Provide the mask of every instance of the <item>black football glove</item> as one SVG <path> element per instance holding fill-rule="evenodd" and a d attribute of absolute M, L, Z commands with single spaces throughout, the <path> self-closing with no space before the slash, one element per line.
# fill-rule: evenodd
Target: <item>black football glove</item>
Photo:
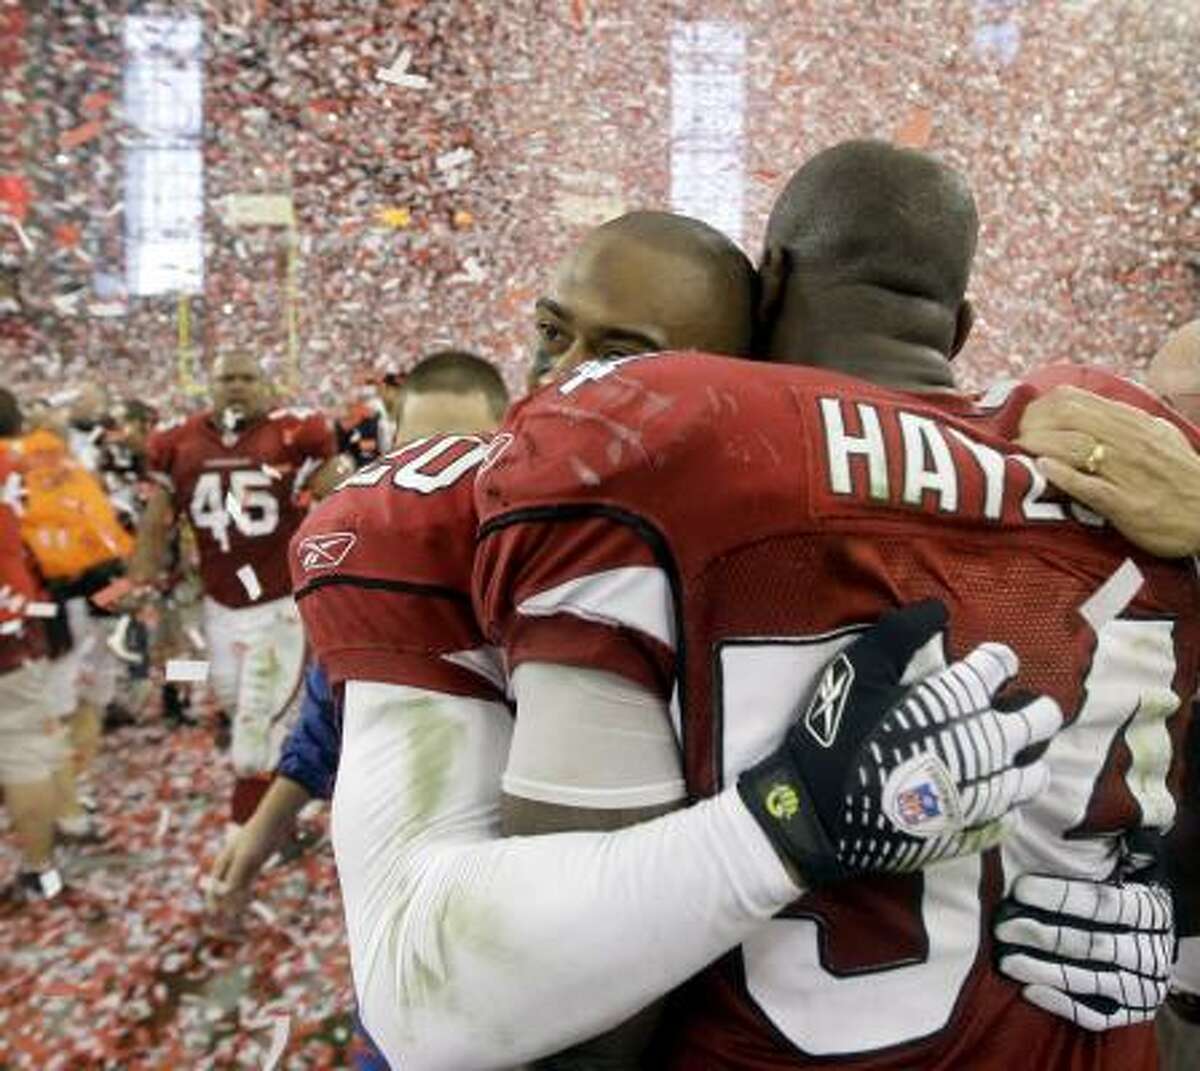
<path fill-rule="evenodd" d="M 982 851 L 998 842 L 1017 820 L 1014 808 L 1038 795 L 1048 783 L 1048 769 L 1042 760 L 1019 765 L 1016 759 L 1025 748 L 1050 739 L 1062 725 L 1061 710 L 1053 700 L 1041 697 L 1009 711 L 997 710 L 994 697 L 1018 671 L 1018 659 L 1006 645 L 983 643 L 963 659 L 909 687 L 900 683 L 914 654 L 946 627 L 946 610 L 940 602 L 925 601 L 888 614 L 828 664 L 811 701 L 788 732 L 780 748 L 738 778 L 739 792 L 782 856 L 794 864 L 807 883 L 821 885 L 872 872 L 909 872 L 939 860 Z"/>
<path fill-rule="evenodd" d="M 998 910 L 994 930 L 999 971 L 1023 985 L 1022 996 L 1040 1008 L 1093 1032 L 1150 1020 L 1167 997 L 1175 946 L 1174 919 L 1170 892 L 1161 884 L 1130 882 L 1122 885 L 1028 874 L 1019 878 Z"/>

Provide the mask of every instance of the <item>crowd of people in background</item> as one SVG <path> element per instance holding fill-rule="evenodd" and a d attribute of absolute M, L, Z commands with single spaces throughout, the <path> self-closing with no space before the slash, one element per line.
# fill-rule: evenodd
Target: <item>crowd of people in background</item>
<path fill-rule="evenodd" d="M 186 421 L 183 415 L 162 414 L 142 398 L 118 396 L 94 381 L 47 396 L 19 397 L 0 387 L 1 536 L 4 540 L 0 635 L 3 760 L 5 798 L 21 852 L 21 872 L 5 896 L 10 901 L 57 897 L 64 888 L 52 845 L 104 846 L 105 832 L 97 821 L 89 772 L 104 733 L 161 718 L 169 725 L 208 724 L 227 747 L 236 733 L 240 674 L 254 635 L 280 637 L 271 602 L 291 600 L 284 566 L 287 544 L 309 501 L 355 469 L 376 460 L 398 440 L 450 430 L 494 428 L 507 404 L 507 390 L 496 368 L 471 353 L 439 350 L 404 371 L 383 374 L 374 398 L 356 401 L 337 414 L 288 411 L 254 357 L 233 355 L 214 372 L 213 406 L 198 417 L 237 410 L 249 426 L 277 413 L 307 423 L 312 454 L 300 454 L 277 506 L 266 506 L 266 516 L 291 512 L 261 543 L 262 574 L 225 577 L 215 563 L 219 545 L 208 554 L 211 582 L 205 586 L 204 539 L 230 538 L 214 516 L 239 535 L 223 494 L 208 513 L 158 498 L 163 486 L 150 469 L 150 445 Z M 238 827 L 253 815 L 279 757 L 295 777 L 279 779 L 273 799 L 286 798 L 285 785 L 303 784 L 308 797 L 327 797 L 332 767 L 315 777 L 296 756 L 331 730 L 329 724 L 308 716 L 286 748 L 304 655 L 297 624 L 293 630 L 294 672 L 280 674 L 279 700 L 265 712 L 277 737 L 260 757 L 251 757 L 231 803 L 231 822 Z M 309 666 L 304 691 L 307 709 L 316 712 L 324 695 L 319 668 Z M 334 459 L 324 488 L 316 471 L 303 471 L 308 460 Z M 220 615 L 237 602 L 256 608 L 249 622 Z M 188 679 L 187 670 L 168 671 L 171 663 L 202 663 L 201 677 Z M 250 499 L 236 516 L 255 533 Z M 152 546 L 134 560 L 139 527 Z M 247 462 L 270 466 L 269 447 Z M 271 829 L 275 807 L 265 809 L 260 828 Z M 261 589 L 272 559 L 277 579 Z M 134 576 L 148 580 L 135 595 Z M 244 887 L 238 870 L 230 889 Z M 243 371 L 232 392 L 224 385 Z"/>

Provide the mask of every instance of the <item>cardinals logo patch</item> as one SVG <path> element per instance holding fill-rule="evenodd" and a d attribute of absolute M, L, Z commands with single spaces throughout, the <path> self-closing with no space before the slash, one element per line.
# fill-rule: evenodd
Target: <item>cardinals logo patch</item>
<path fill-rule="evenodd" d="M 297 554 L 302 568 L 308 573 L 336 567 L 344 561 L 357 541 L 356 534 L 347 532 L 337 532 L 306 537 L 297 545 Z"/>

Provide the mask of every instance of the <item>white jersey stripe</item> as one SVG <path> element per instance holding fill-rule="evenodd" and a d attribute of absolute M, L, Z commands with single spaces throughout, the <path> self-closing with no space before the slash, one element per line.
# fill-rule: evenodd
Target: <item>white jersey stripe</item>
<path fill-rule="evenodd" d="M 568 614 L 594 622 L 631 628 L 651 637 L 673 650 L 676 646 L 673 597 L 667 576 L 660 568 L 649 566 L 629 566 L 616 568 L 571 579 L 528 598 L 518 604 L 517 613 L 530 617 L 546 617 L 558 614 Z"/>
<path fill-rule="evenodd" d="M 498 650 L 490 645 L 481 647 L 442 654 L 441 659 L 459 666 L 483 678 L 498 688 L 502 693 L 506 691 L 507 682 Z"/>

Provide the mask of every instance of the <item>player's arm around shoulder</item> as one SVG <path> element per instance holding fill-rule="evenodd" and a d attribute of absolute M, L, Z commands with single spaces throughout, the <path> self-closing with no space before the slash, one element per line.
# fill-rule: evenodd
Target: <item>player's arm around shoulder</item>
<path fill-rule="evenodd" d="M 648 690 L 614 674 L 598 670 L 545 663 L 525 663 L 516 670 L 513 681 L 518 717 L 503 781 L 502 829 L 505 836 L 584 831 L 608 832 L 653 819 L 684 805 L 685 795 L 681 767 L 666 704 Z M 636 1068 L 658 1022 L 663 1005 L 656 1001 L 618 1027 L 578 1046 L 537 1062 L 541 1071 L 616 1071 Z"/>

